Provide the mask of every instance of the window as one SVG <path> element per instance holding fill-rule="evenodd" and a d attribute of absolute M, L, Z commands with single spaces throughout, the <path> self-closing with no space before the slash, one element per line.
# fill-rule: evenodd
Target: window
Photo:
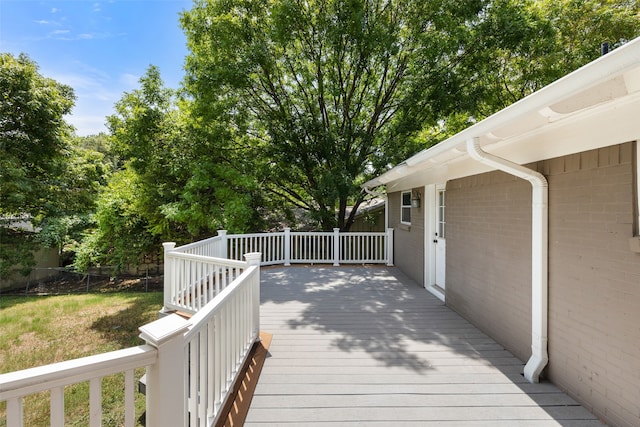
<path fill-rule="evenodd" d="M 445 237 L 445 228 L 446 224 L 445 219 L 445 209 L 446 205 L 445 198 L 445 190 L 439 190 L 438 193 L 438 237 L 444 239 Z"/>
<path fill-rule="evenodd" d="M 412 194 L 410 190 L 405 192 L 402 192 L 401 197 L 401 223 L 407 224 L 411 224 L 411 198 Z"/>

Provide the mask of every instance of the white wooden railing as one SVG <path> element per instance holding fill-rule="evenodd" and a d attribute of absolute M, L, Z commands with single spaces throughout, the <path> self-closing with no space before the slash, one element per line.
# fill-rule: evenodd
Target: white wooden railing
<path fill-rule="evenodd" d="M 0 401 L 6 401 L 6 427 L 23 427 L 23 398 L 42 391 L 50 392 L 50 424 L 54 427 L 63 427 L 65 422 L 64 398 L 66 386 L 85 382 L 89 382 L 89 427 L 102 426 L 102 398 L 101 384 L 104 377 L 125 372 L 124 391 L 125 427 L 134 427 L 136 418 L 134 403 L 134 372 L 136 368 L 146 367 L 146 425 L 156 427 L 195 426 L 210 427 L 215 423 L 225 404 L 254 343 L 259 336 L 260 254 L 246 254 L 246 262 L 230 261 L 167 250 L 171 245 L 165 245 L 165 257 L 176 260 L 172 279 L 179 282 L 186 281 L 188 285 L 171 283 L 170 288 L 179 290 L 173 293 L 188 302 L 188 310 L 197 312 L 188 320 L 176 314 L 169 314 L 140 328 L 140 337 L 146 341 L 146 345 L 126 349 L 0 375 Z"/>
<path fill-rule="evenodd" d="M 338 228 L 331 232 L 293 232 L 286 227 L 283 232 L 228 235 L 226 230 L 218 230 L 218 236 L 175 248 L 175 243 L 165 243 L 164 278 L 164 310 L 194 313 L 201 309 L 208 301 L 223 290 L 244 271 L 245 262 L 240 261 L 246 253 L 261 253 L 260 265 L 318 264 L 331 264 L 335 266 L 351 263 L 366 264 L 382 263 L 393 266 L 393 229 L 377 233 L 340 233 Z"/>
<path fill-rule="evenodd" d="M 148 367 L 146 376 L 147 398 L 147 413 L 146 426 L 210 426 L 214 424 L 231 393 L 253 344 L 259 336 L 260 254 L 246 254 L 247 262 L 243 272 L 188 320 L 175 314 L 171 314 L 141 328 L 141 336 L 151 345 L 159 347 L 158 361 Z M 176 254 L 165 253 L 165 257 Z"/>
<path fill-rule="evenodd" d="M 195 254 L 199 252 L 209 252 L 211 239 L 203 242 L 203 249 L 191 244 L 186 246 L 189 252 L 184 251 L 185 246 L 176 248 L 173 242 L 164 244 L 165 255 L 164 260 L 164 310 L 169 311 L 181 311 L 193 314 L 199 310 L 242 274 L 247 266 L 246 262 Z M 213 248 L 212 253 L 220 254 L 220 248 Z M 224 240 L 217 245 L 224 244 Z"/>
<path fill-rule="evenodd" d="M 196 426 L 212 426 L 218 418 L 259 333 L 260 265 L 303 263 L 380 263 L 393 264 L 393 229 L 383 233 L 340 233 L 337 229 L 332 232 L 304 233 L 286 229 L 281 233 L 229 235 L 222 229 L 216 237 L 180 247 L 165 242 L 165 266 L 164 311 L 167 315 L 140 328 L 141 336 L 147 345 L 0 375 L 0 401 L 7 401 L 6 427 L 23 427 L 23 397 L 43 391 L 50 391 L 50 422 L 53 427 L 64 427 L 64 387 L 88 381 L 90 392 L 90 427 L 101 426 L 102 402 L 101 382 L 104 377 L 119 373 L 125 373 L 124 397 L 125 427 L 132 427 L 135 422 L 134 395 L 134 372 L 136 368 L 146 367 L 146 425 L 155 427 Z M 170 311 L 179 311 L 194 314 L 189 320 Z"/>
<path fill-rule="evenodd" d="M 292 232 L 289 228 L 285 228 L 283 232 L 229 235 L 223 230 L 219 231 L 217 243 L 221 245 L 220 251 L 224 253 L 231 259 L 240 259 L 244 253 L 253 252 L 262 252 L 261 266 L 281 264 L 287 266 L 295 263 L 310 264 L 331 264 L 335 266 L 348 263 L 355 264 L 382 264 L 393 265 L 393 229 L 377 233 L 355 232 L 341 233 L 337 228 L 330 232 Z"/>
<path fill-rule="evenodd" d="M 101 426 L 102 405 L 101 381 L 104 377 L 124 372 L 124 401 L 125 415 L 124 426 L 133 427 L 135 422 L 134 393 L 134 369 L 152 365 L 156 362 L 158 350 L 148 345 L 126 349 L 48 365 L 0 375 L 0 401 L 7 401 L 6 414 L 6 427 L 23 427 L 23 397 L 44 391 L 50 391 L 50 426 L 64 426 L 65 421 L 64 402 L 64 387 L 83 382 L 89 382 L 89 426 Z"/>

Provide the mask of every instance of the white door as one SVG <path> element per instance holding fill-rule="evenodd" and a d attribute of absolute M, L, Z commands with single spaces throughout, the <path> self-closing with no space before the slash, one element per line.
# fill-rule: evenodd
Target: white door
<path fill-rule="evenodd" d="M 436 190 L 436 211 L 435 218 L 436 222 L 435 227 L 435 234 L 433 242 L 435 243 L 435 285 L 443 290 L 445 289 L 446 284 L 445 280 L 446 264 L 446 223 L 445 219 L 446 199 L 446 194 L 445 189 L 441 188 Z"/>

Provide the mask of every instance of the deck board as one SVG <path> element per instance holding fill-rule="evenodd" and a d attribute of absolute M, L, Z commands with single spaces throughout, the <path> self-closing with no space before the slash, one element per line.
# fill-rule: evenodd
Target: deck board
<path fill-rule="evenodd" d="M 245 423 L 246 426 L 374 426 L 378 425 L 411 426 L 576 426 L 602 426 L 593 415 L 550 383 L 530 384 L 522 377 L 523 363 L 396 269 L 353 267 L 327 268 L 319 267 L 263 268 L 261 292 L 261 329 L 274 335 Z"/>

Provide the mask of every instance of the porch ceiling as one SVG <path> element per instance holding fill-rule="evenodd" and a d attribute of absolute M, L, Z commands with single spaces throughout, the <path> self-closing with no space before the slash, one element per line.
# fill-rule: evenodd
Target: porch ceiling
<path fill-rule="evenodd" d="M 520 375 L 524 364 L 396 269 L 377 267 L 337 267 L 263 268 L 261 286 L 261 329 L 274 334 L 246 421 L 245 426 L 310 425 L 335 426 L 362 425 L 541 426 L 601 426 L 600 422 L 577 403 L 550 384 L 530 384 Z"/>

